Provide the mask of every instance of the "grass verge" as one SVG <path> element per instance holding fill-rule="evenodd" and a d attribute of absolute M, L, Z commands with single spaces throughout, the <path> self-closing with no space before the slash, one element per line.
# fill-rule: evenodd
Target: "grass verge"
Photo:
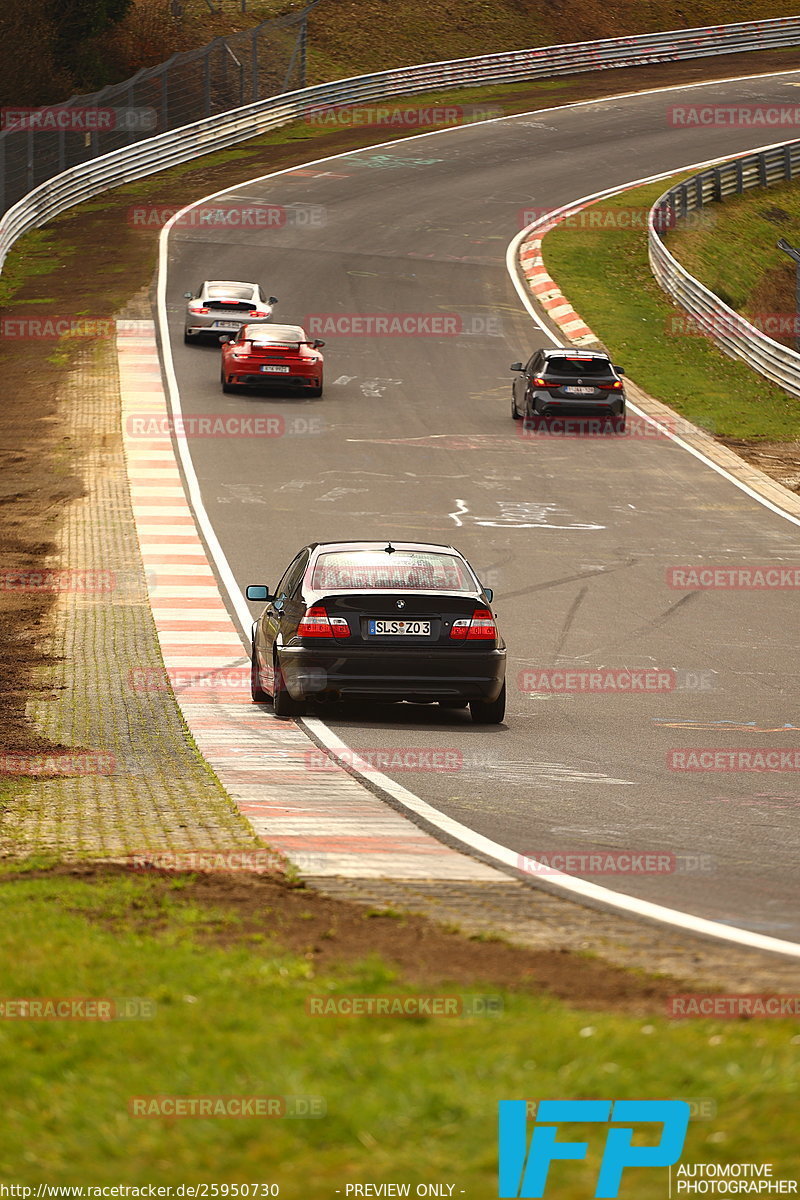
<path fill-rule="evenodd" d="M 604 1013 L 572 1006 L 542 992 L 535 968 L 512 984 L 480 970 L 444 965 L 420 984 L 412 969 L 352 948 L 329 911 L 321 924 L 312 892 L 290 889 L 298 921 L 287 946 L 278 936 L 266 880 L 241 888 L 242 906 L 223 903 L 200 876 L 133 875 L 114 868 L 28 872 L 18 869 L 0 874 L 4 919 L 4 1001 L 17 997 L 138 998 L 155 1006 L 150 1019 L 0 1022 L 0 1062 L 5 1080 L 5 1116 L 0 1133 L 0 1169 L 8 1179 L 51 1183 L 178 1182 L 278 1183 L 282 1197 L 325 1197 L 355 1181 L 447 1182 L 477 1197 L 495 1195 L 497 1099 L 558 1097 L 683 1098 L 705 1102 L 705 1118 L 691 1122 L 684 1161 L 774 1161 L 777 1174 L 789 1174 L 797 1148 L 786 1108 L 799 1086 L 796 1025 L 780 1019 L 754 1023 L 663 1019 L 662 988 L 656 987 L 650 1013 Z M 128 1113 L 130 1098 L 150 1096 L 322 1096 L 327 1115 L 315 1119 L 135 1118 Z M 503 1005 L 499 1015 L 467 1017 L 311 1017 L 307 999 L 355 995 L 499 995 Z M 553 1167 L 561 1200 L 592 1195 L 601 1145 L 597 1138 L 586 1162 Z M 649 1200 L 665 1196 L 665 1171 L 630 1171 L 622 1193 Z M 382 918 L 358 909 L 367 946 Z M 387 918 L 388 939 L 396 939 L 404 919 Z M 335 948 L 320 965 L 320 946 Z"/>
<path fill-rule="evenodd" d="M 775 245 L 780 236 L 796 242 L 796 232 L 800 222 L 800 188 L 796 182 L 730 197 L 703 210 L 703 220 L 686 229 L 678 228 L 665 237 L 666 244 L 687 270 L 718 295 L 725 303 L 765 330 L 770 337 L 787 345 L 794 345 L 795 291 L 795 263 Z"/>
<path fill-rule="evenodd" d="M 631 190 L 601 202 L 545 236 L 543 247 L 545 264 L 566 296 L 598 337 L 641 387 L 720 439 L 784 442 L 800 439 L 800 404 L 741 362 L 731 360 L 708 339 L 686 332 L 681 314 L 654 280 L 648 263 L 646 225 L 641 218 L 668 187 L 687 175 L 686 171 L 668 180 Z"/>

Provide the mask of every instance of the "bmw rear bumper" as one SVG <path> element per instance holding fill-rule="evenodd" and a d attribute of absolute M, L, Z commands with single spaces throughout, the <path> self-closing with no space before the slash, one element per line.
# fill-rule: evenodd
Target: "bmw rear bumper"
<path fill-rule="evenodd" d="M 354 699 L 365 698 L 395 700 L 480 699 L 493 702 L 499 695 L 505 678 L 506 648 L 486 650 L 413 650 L 409 648 L 341 648 L 321 650 L 314 648 L 288 646 L 280 648 L 279 659 L 287 690 L 293 699 Z"/>
<path fill-rule="evenodd" d="M 610 416 L 621 417 L 625 411 L 625 397 L 618 393 L 611 396 L 594 399 L 590 398 L 571 399 L 553 398 L 549 392 L 536 392 L 531 397 L 531 411 L 537 415 L 546 415 L 572 418 L 587 419 Z"/>

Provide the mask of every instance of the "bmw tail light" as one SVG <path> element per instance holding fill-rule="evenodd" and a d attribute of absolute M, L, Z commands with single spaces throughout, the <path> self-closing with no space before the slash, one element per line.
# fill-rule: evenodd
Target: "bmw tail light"
<path fill-rule="evenodd" d="M 621 381 L 617 380 L 612 382 L 600 382 L 596 385 L 601 389 L 606 390 L 621 390 L 623 386 Z"/>
<path fill-rule="evenodd" d="M 350 631 L 347 619 L 340 617 L 329 617 L 324 606 L 312 606 L 298 624 L 297 635 L 303 637 L 332 637 L 342 639 L 350 636 Z"/>
<path fill-rule="evenodd" d="M 532 381 L 534 386 L 538 387 L 542 387 L 546 386 L 546 382 L 544 377 L 539 376 L 535 376 Z"/>
<path fill-rule="evenodd" d="M 470 619 L 461 619 L 454 622 L 450 634 L 450 639 L 461 640 L 497 640 L 497 629 L 491 611 L 484 608 L 477 608 Z"/>

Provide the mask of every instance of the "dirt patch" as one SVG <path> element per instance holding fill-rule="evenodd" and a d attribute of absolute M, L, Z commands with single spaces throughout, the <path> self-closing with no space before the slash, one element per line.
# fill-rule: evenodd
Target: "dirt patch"
<path fill-rule="evenodd" d="M 535 951 L 499 940 L 469 937 L 447 929 L 422 916 L 399 914 L 325 896 L 309 887 L 292 883 L 281 876 L 214 872 L 179 877 L 174 872 L 156 871 L 147 873 L 147 897 L 132 900 L 128 913 L 110 919 L 99 913 L 88 918 L 115 932 L 157 936 L 169 926 L 169 915 L 158 916 L 159 900 L 208 910 L 208 920 L 191 935 L 200 942 L 222 948 L 246 945 L 254 955 L 278 946 L 309 959 L 321 971 L 335 970 L 376 955 L 396 969 L 401 982 L 428 988 L 448 983 L 466 987 L 485 985 L 553 996 L 575 1007 L 645 1015 L 665 1012 L 666 998 L 687 988 L 674 979 L 629 971 L 568 951 Z M 88 884 L 131 875 L 123 865 L 88 863 L 58 866 L 48 871 L 29 872 L 19 878 L 72 878 Z M 187 882 L 179 891 L 172 886 L 177 876 Z M 16 877 L 4 877 L 2 885 L 13 888 Z"/>
<path fill-rule="evenodd" d="M 413 134 L 383 127 L 372 130 L 341 128 L 310 138 L 304 129 L 281 145 L 257 140 L 214 157 L 213 165 L 179 168 L 103 195 L 53 221 L 44 232 L 26 236 L 9 257 L 4 277 L 20 280 L 0 316 L 35 323 L 15 328 L 36 329 L 35 322 L 50 319 L 107 322 L 150 282 L 155 267 L 158 228 L 138 229 L 132 225 L 128 210 L 141 203 L 175 207 L 239 181 L 305 161 Z M 59 430 L 60 388 L 74 358 L 76 345 L 91 349 L 92 337 L 54 340 L 30 333 L 5 339 L 0 359 L 5 385 L 0 417 L 0 461 L 5 469 L 0 480 L 0 541 L 5 569 L 18 573 L 70 565 L 54 559 L 55 539 L 63 506 L 84 492 L 83 482 L 75 476 L 72 446 Z M 28 696 L 49 691 L 45 641 L 56 592 L 0 586 L 0 752 L 31 753 L 60 749 L 45 742 L 25 716 Z M 781 50 L 658 66 L 586 74 L 504 91 L 501 103 L 507 114 L 640 89 L 797 67 L 797 50 Z M 759 466 L 783 481 L 786 469 L 765 456 Z M 98 336 L 111 336 L 110 324 Z"/>
<path fill-rule="evenodd" d="M 745 440 L 720 438 L 719 441 L 733 450 L 749 463 L 777 480 L 787 488 L 800 495 L 800 442 L 750 442 Z"/>

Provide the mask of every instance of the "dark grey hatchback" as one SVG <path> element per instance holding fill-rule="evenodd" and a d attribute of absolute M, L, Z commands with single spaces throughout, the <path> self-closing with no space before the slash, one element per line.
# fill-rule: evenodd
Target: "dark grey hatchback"
<path fill-rule="evenodd" d="M 467 561 L 454 547 L 411 542 L 341 542 L 312 544 L 300 550 L 272 593 L 266 585 L 251 585 L 246 588 L 247 599 L 267 603 L 252 629 L 252 698 L 257 703 L 272 697 L 276 716 L 300 716 L 309 700 L 371 700 L 425 702 L 437 701 L 445 709 L 469 708 L 474 722 L 498 725 L 504 718 L 506 649 L 491 612 L 492 590 L 483 588 Z"/>
<path fill-rule="evenodd" d="M 536 351 L 525 366 L 522 362 L 513 363 L 510 368 L 515 374 L 512 389 L 511 413 L 513 418 L 535 424 L 553 418 L 601 418 L 612 423 L 617 433 L 625 430 L 626 401 L 621 368 L 614 365 L 608 355 L 601 351 L 587 351 L 561 347 Z"/>

